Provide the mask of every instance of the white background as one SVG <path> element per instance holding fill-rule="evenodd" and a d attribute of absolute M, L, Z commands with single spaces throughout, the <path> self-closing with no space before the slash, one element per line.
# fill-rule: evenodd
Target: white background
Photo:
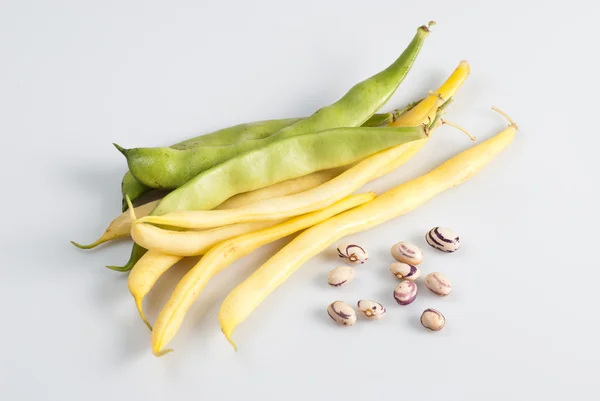
<path fill-rule="evenodd" d="M 599 241 L 599 167 L 597 26 L 599 2 L 477 1 L 221 1 L 1 1 L 0 6 L 0 114 L 2 197 L 0 297 L 1 313 L 0 400 L 289 400 L 528 400 L 597 399 L 600 356 L 598 341 L 600 268 L 596 252 Z M 395 108 L 436 88 L 463 58 L 469 61 L 473 72 L 446 116 L 485 140 L 507 125 L 490 107 L 504 108 L 522 127 L 513 144 L 474 179 L 435 198 L 412 213 L 352 238 L 371 252 L 370 263 L 357 269 L 356 282 L 338 290 L 326 286 L 326 273 L 339 263 L 330 251 L 311 260 L 271 296 L 234 333 L 240 350 L 236 354 L 219 331 L 216 316 L 222 297 L 284 242 L 247 257 L 222 274 L 198 301 L 172 344 L 176 352 L 158 360 L 150 352 L 150 334 L 138 318 L 124 275 L 102 267 L 127 261 L 130 244 L 126 241 L 85 252 L 72 248 L 68 240 L 91 241 L 120 210 L 120 180 L 127 166 L 111 142 L 127 147 L 167 145 L 192 136 L 245 121 L 307 115 L 339 98 L 350 86 L 387 66 L 406 47 L 417 27 L 432 19 L 438 22 L 409 76 L 385 109 Z M 418 300 L 406 308 L 394 304 L 391 294 L 396 282 L 388 271 L 390 244 L 407 238 L 426 249 L 423 272 L 443 271 L 453 283 L 455 291 L 444 300 L 429 294 L 422 284 Z M 416 158 L 394 173 L 368 186 L 380 192 L 425 172 L 472 144 L 459 132 L 444 127 Z M 388 307 L 386 319 L 375 323 L 361 320 L 352 328 L 337 327 L 325 314 L 327 304 L 339 298 L 353 304 L 360 298 L 377 299 Z M 450 226 L 460 234 L 464 247 L 454 255 L 441 254 L 424 245 L 423 234 L 434 225 Z M 176 267 L 150 296 L 146 306 L 152 319 L 189 263 Z M 419 326 L 418 317 L 427 306 L 442 310 L 448 321 L 444 331 L 432 334 Z"/>

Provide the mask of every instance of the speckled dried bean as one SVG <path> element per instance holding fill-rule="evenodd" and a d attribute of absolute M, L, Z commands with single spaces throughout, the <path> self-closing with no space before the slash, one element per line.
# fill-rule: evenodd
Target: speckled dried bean
<path fill-rule="evenodd" d="M 328 275 L 328 285 L 336 287 L 342 286 L 350 282 L 354 279 L 354 268 L 347 266 L 339 266 L 330 271 Z"/>
<path fill-rule="evenodd" d="M 413 265 L 407 263 L 401 262 L 395 262 L 390 265 L 390 271 L 399 279 L 403 279 L 413 281 L 420 277 L 420 272 L 419 268 Z"/>
<path fill-rule="evenodd" d="M 328 306 L 327 311 L 329 315 L 333 320 L 341 325 L 348 326 L 352 326 L 356 321 L 356 313 L 354 309 L 349 305 L 341 301 L 336 301 Z"/>
<path fill-rule="evenodd" d="M 423 259 L 423 253 L 417 246 L 407 242 L 400 242 L 391 247 L 391 253 L 394 258 L 400 262 L 409 263 L 415 265 L 417 265 L 421 263 Z"/>
<path fill-rule="evenodd" d="M 362 247 L 356 244 L 342 244 L 337 247 L 338 255 L 342 258 L 348 262 L 353 264 L 364 263 L 368 258 L 368 252 Z"/>
<path fill-rule="evenodd" d="M 450 253 L 454 252 L 459 249 L 460 245 L 460 238 L 455 232 L 448 228 L 435 227 L 426 234 L 426 240 L 428 244 L 434 248 L 444 252 Z"/>
<path fill-rule="evenodd" d="M 411 303 L 416 299 L 418 291 L 417 285 L 411 281 L 405 280 L 400 283 L 395 289 L 393 295 L 398 304 L 403 305 L 407 305 Z"/>
<path fill-rule="evenodd" d="M 445 296 L 451 293 L 452 289 L 451 283 L 449 281 L 444 275 L 438 272 L 428 274 L 425 278 L 425 284 L 427 288 L 437 295 L 441 296 Z"/>
<path fill-rule="evenodd" d="M 375 320 L 381 319 L 386 313 L 386 308 L 381 304 L 377 302 L 369 300 L 359 300 L 357 305 L 359 312 L 368 319 Z"/>
<path fill-rule="evenodd" d="M 420 320 L 422 325 L 426 328 L 433 331 L 438 331 L 444 328 L 446 320 L 444 316 L 438 311 L 434 309 L 426 309 L 422 314 Z"/>

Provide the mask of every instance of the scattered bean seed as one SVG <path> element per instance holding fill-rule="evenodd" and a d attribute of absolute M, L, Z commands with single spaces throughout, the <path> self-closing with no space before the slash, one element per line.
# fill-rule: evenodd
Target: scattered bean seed
<path fill-rule="evenodd" d="M 395 262 L 390 265 L 390 271 L 399 279 L 403 279 L 413 281 L 420 277 L 420 272 L 419 268 L 413 265 L 407 263 L 401 262 Z"/>
<path fill-rule="evenodd" d="M 350 326 L 354 325 L 356 321 L 356 313 L 354 309 L 349 305 L 341 301 L 336 301 L 328 306 L 327 311 L 330 317 L 335 321 L 341 325 Z"/>
<path fill-rule="evenodd" d="M 391 247 L 391 253 L 394 258 L 400 262 L 409 263 L 415 265 L 417 265 L 421 263 L 423 259 L 423 252 L 415 245 L 411 244 L 407 242 L 400 242 Z"/>
<path fill-rule="evenodd" d="M 328 275 L 328 283 L 330 286 L 339 287 L 344 285 L 350 282 L 354 279 L 354 268 L 347 266 L 339 266 L 330 271 Z"/>
<path fill-rule="evenodd" d="M 451 293 L 452 289 L 451 283 L 449 281 L 444 275 L 438 272 L 428 274 L 425 278 L 425 284 L 427 288 L 437 295 L 441 296 L 445 296 Z"/>
<path fill-rule="evenodd" d="M 355 244 L 342 244 L 337 247 L 338 253 L 340 257 L 352 264 L 364 263 L 368 258 L 368 254 L 366 250 L 360 246 Z"/>
<path fill-rule="evenodd" d="M 403 305 L 407 305 L 411 303 L 416 299 L 418 291 L 417 285 L 411 281 L 405 280 L 400 283 L 395 289 L 393 295 L 398 304 Z"/>
<path fill-rule="evenodd" d="M 444 252 L 450 253 L 454 252 L 459 249 L 460 245 L 460 238 L 455 232 L 448 228 L 435 227 L 426 234 L 426 240 L 428 244 L 434 248 Z"/>
<path fill-rule="evenodd" d="M 369 300 L 360 300 L 357 304 L 359 312 L 368 319 L 375 320 L 381 319 L 386 313 L 386 308 L 381 304 L 377 302 Z"/>
<path fill-rule="evenodd" d="M 444 328 L 446 320 L 444 316 L 438 311 L 434 309 L 426 309 L 422 314 L 420 320 L 422 325 L 426 328 L 433 331 L 438 331 Z"/>

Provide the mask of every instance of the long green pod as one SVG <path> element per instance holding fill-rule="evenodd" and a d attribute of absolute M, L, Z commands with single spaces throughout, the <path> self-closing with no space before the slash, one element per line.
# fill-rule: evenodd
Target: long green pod
<path fill-rule="evenodd" d="M 300 120 L 300 118 L 288 118 L 284 119 L 259 121 L 249 123 L 245 123 L 221 129 L 211 133 L 191 138 L 175 144 L 167 148 L 146 148 L 149 149 L 167 149 L 175 151 L 188 151 L 194 148 L 216 146 L 216 147 L 232 145 L 241 141 L 261 139 L 273 134 L 281 129 L 286 127 Z M 123 195 L 122 207 L 124 212 L 127 208 L 127 204 L 125 201 L 126 194 L 133 202 L 145 193 L 152 189 L 161 188 L 155 186 L 150 182 L 143 183 L 132 174 L 130 169 L 124 176 L 122 180 L 122 197 Z"/>
<path fill-rule="evenodd" d="M 368 120 L 392 96 L 411 68 L 419 53 L 425 40 L 429 34 L 429 27 L 435 23 L 430 22 L 428 26 L 421 26 L 403 53 L 386 69 L 355 85 L 340 99 L 336 102 L 320 109 L 308 118 L 299 121 L 279 131 L 292 131 L 294 135 L 284 134 L 288 137 L 342 127 L 358 127 Z M 198 180 L 194 179 L 189 181 L 166 196 L 151 214 L 167 213 L 172 211 L 181 210 L 178 199 L 184 204 L 204 204 L 209 203 L 204 201 L 196 202 L 194 196 L 202 200 L 202 194 L 205 190 L 193 185 Z M 228 188 L 233 191 L 229 196 L 246 191 L 261 188 L 277 181 L 270 180 L 260 177 L 252 176 L 249 183 L 240 183 L 239 188 L 235 189 L 235 184 Z M 126 271 L 132 268 L 140 256 L 139 246 L 135 245 L 127 265 L 120 267 L 110 267 L 116 270 Z M 250 171 L 258 171 L 262 160 L 254 160 L 255 166 L 249 165 Z M 327 149 L 322 149 L 320 156 L 327 159 Z M 292 158 L 284 164 L 293 164 L 296 160 Z M 186 199 L 181 195 L 185 193 L 193 198 Z M 215 198 L 223 197 L 223 194 L 213 194 Z M 277 177 L 277 172 L 269 171 L 268 176 L 272 173 Z M 235 179 L 235 177 L 217 177 L 222 178 Z M 197 177 L 203 176 L 206 171 Z"/>
<path fill-rule="evenodd" d="M 253 190 L 322 170 L 344 166 L 363 159 L 370 155 L 393 146 L 425 137 L 425 126 L 418 127 L 378 128 L 368 127 L 336 128 L 315 133 L 302 135 L 277 141 L 265 147 L 239 155 L 201 173 L 181 187 L 165 196 L 150 214 L 159 215 L 171 212 L 190 210 L 209 210 L 217 206 L 227 199 L 236 194 Z"/>
<path fill-rule="evenodd" d="M 141 183 L 147 187 L 159 189 L 175 189 L 184 184 L 198 174 L 207 169 L 245 152 L 259 148 L 281 139 L 297 135 L 301 131 L 295 130 L 282 130 L 293 121 L 299 122 L 300 119 L 288 119 L 268 121 L 245 125 L 236 143 L 225 145 L 200 145 L 200 138 L 196 140 L 191 140 L 185 143 L 170 147 L 141 148 L 125 149 L 119 146 L 115 145 L 126 157 L 130 173 Z M 403 110 L 399 110 L 385 114 L 373 115 L 363 126 L 378 126 L 394 120 Z"/>
<path fill-rule="evenodd" d="M 281 129 L 294 123 L 300 120 L 300 118 L 287 118 L 289 119 L 270 120 L 241 124 L 189 139 L 171 146 L 169 149 L 173 149 L 181 151 L 189 151 L 195 148 L 213 146 L 224 146 L 233 145 L 242 141 L 250 141 L 265 138 L 273 134 Z M 123 198 L 122 203 L 122 210 L 127 211 L 127 203 L 125 200 L 126 194 L 132 202 L 138 199 L 144 194 L 154 189 L 137 180 L 129 170 L 123 177 L 121 186 Z M 408 111 L 418 102 L 414 102 L 404 107 L 390 111 L 392 112 L 374 114 L 371 118 L 364 123 L 363 126 L 372 127 L 384 126 L 395 121 L 399 116 Z M 146 153 L 145 157 L 153 158 L 157 155 L 156 149 L 165 149 L 163 148 L 145 148 L 151 150 Z M 148 163 L 156 163 L 156 160 L 149 160 Z"/>
<path fill-rule="evenodd" d="M 243 140 L 233 144 L 222 146 L 189 147 L 184 149 L 164 148 L 140 148 L 126 149 L 115 144 L 117 148 L 126 157 L 129 169 L 136 179 L 145 185 L 154 188 L 168 190 L 178 188 L 201 172 L 238 155 L 281 139 L 332 128 L 361 126 L 387 102 L 408 73 L 429 31 L 427 27 L 421 27 L 408 47 L 396 61 L 383 71 L 355 85 L 339 100 L 333 104 L 322 108 L 308 118 L 301 119 L 291 125 L 280 128 L 274 135 L 270 125 L 280 125 L 279 120 L 260 123 L 254 127 L 261 130 L 260 135 L 255 135 L 253 139 Z"/>

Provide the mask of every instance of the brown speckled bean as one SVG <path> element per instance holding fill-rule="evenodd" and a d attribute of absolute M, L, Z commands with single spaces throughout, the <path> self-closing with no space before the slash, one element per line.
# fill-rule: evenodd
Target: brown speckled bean
<path fill-rule="evenodd" d="M 420 272 L 419 268 L 413 265 L 407 263 L 401 262 L 395 262 L 390 265 L 390 271 L 399 279 L 403 279 L 413 281 L 420 277 Z"/>
<path fill-rule="evenodd" d="M 421 263 L 423 259 L 423 253 L 417 246 L 407 242 L 400 242 L 392 246 L 391 251 L 392 256 L 397 260 L 401 262 L 417 265 Z"/>
<path fill-rule="evenodd" d="M 354 309 L 349 305 L 341 301 L 335 301 L 328 306 L 327 311 L 329 315 L 333 320 L 341 325 L 347 326 L 351 326 L 355 324 L 356 320 L 356 313 Z"/>
<path fill-rule="evenodd" d="M 416 283 L 406 280 L 400 283 L 395 289 L 393 295 L 398 304 L 403 305 L 407 305 L 411 303 L 416 299 L 418 291 Z"/>
<path fill-rule="evenodd" d="M 441 296 L 445 296 L 451 293 L 452 289 L 451 283 L 449 281 L 444 275 L 438 272 L 434 272 L 426 275 L 425 280 L 425 284 L 427 288 L 437 295 Z"/>
<path fill-rule="evenodd" d="M 422 325 L 426 328 L 433 331 L 438 331 L 444 328 L 446 320 L 444 316 L 438 311 L 434 309 L 426 309 L 422 314 L 420 320 Z"/>

